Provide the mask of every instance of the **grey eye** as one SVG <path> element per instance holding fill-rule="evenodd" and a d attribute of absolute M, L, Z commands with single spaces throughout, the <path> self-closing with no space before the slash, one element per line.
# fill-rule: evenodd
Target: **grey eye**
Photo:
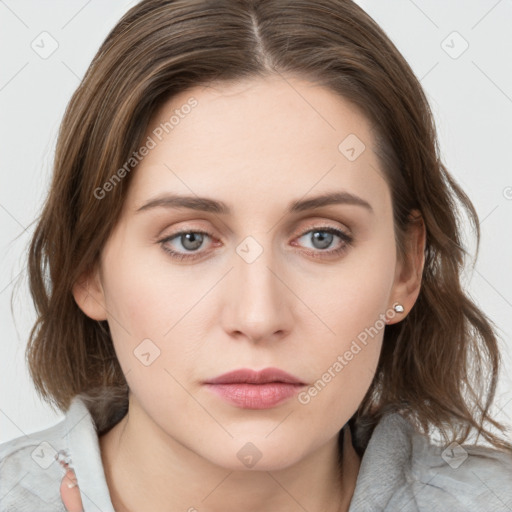
<path fill-rule="evenodd" d="M 177 235 L 177 237 L 181 242 L 183 247 L 187 250 L 194 251 L 201 247 L 204 239 L 204 235 L 200 233 L 196 232 L 188 232 Z"/>
<path fill-rule="evenodd" d="M 332 245 L 335 234 L 332 233 L 326 230 L 317 230 L 312 230 L 304 234 L 299 238 L 307 238 L 305 239 L 312 242 L 313 246 L 308 248 L 319 249 L 319 250 L 328 248 Z"/>

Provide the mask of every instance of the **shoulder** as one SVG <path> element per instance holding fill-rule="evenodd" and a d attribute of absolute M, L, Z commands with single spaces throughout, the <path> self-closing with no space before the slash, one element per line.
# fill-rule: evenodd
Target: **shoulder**
<path fill-rule="evenodd" d="M 397 412 L 383 417 L 375 429 L 361 462 L 360 472 L 353 498 L 354 506 L 356 511 L 392 511 L 413 512 L 434 511 L 467 512 L 489 510 L 496 512 L 512 510 L 512 456 L 486 446 L 460 445 L 454 443 L 445 447 L 436 445 L 427 437 L 416 431 L 411 423 Z"/>
<path fill-rule="evenodd" d="M 64 464 L 70 463 L 69 448 L 70 431 L 87 445 L 90 425 L 76 419 L 87 417 L 87 412 L 83 405 L 74 400 L 72 405 L 62 420 L 49 428 L 38 431 L 0 444 L 0 480 L 1 484 L 0 499 L 0 512 L 9 511 L 29 511 L 40 510 L 65 511 L 60 496 L 60 485 L 66 471 Z"/>
<path fill-rule="evenodd" d="M 59 495 L 53 489 L 59 489 L 61 479 L 64 473 L 58 461 L 65 449 L 62 429 L 63 421 L 52 427 L 24 436 L 11 440 L 0 445 L 0 480 L 2 484 L 2 489 L 0 503 L 0 511 L 62 510 Z"/>

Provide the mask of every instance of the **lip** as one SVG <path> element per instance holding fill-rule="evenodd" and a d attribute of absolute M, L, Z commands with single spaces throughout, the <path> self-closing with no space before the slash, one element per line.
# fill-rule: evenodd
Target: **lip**
<path fill-rule="evenodd" d="M 213 379 L 204 382 L 205 387 L 233 405 L 245 409 L 266 409 L 274 407 L 289 399 L 299 391 L 305 384 L 294 376 L 277 368 L 268 368 L 261 371 L 256 371 L 249 369 L 241 369 L 229 372 Z"/>
<path fill-rule="evenodd" d="M 258 384 L 277 383 L 275 382 L 305 385 L 302 381 L 296 377 L 278 368 L 270 367 L 260 371 L 244 368 L 232 371 L 221 375 L 215 378 L 205 381 L 205 384 L 231 384 L 235 383 Z"/>

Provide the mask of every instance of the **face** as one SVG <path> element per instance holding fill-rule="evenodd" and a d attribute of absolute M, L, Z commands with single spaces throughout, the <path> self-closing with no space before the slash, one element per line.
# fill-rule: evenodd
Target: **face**
<path fill-rule="evenodd" d="M 240 454 L 260 453 L 259 469 L 283 468 L 319 449 L 334 437 L 356 411 L 372 381 L 380 353 L 385 316 L 390 324 L 400 320 L 390 309 L 395 302 L 407 303 L 395 247 L 391 195 L 374 151 L 370 124 L 352 105 L 326 89 L 299 79 L 277 77 L 191 89 L 172 98 L 154 115 L 143 141 L 147 148 L 133 174 L 122 216 L 103 250 L 91 298 L 79 303 L 88 316 L 109 321 L 115 349 L 131 391 L 130 404 L 162 433 L 203 458 L 225 468 L 242 469 Z M 203 383 L 237 368 L 261 369 L 276 367 L 296 377 L 303 386 L 275 385 L 244 403 L 228 399 Z M 310 202 L 327 194 L 338 194 L 339 202 Z M 180 206 L 170 201 L 170 196 L 192 198 Z M 247 384 L 234 390 L 243 394 Z"/>

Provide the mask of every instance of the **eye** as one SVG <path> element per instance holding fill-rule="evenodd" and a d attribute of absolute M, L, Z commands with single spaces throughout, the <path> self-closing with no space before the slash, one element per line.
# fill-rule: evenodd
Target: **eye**
<path fill-rule="evenodd" d="M 199 257 L 197 254 L 188 254 L 171 249 L 168 244 L 174 240 L 177 239 L 176 241 L 180 244 L 185 251 L 191 251 L 196 252 L 203 244 L 205 237 L 211 238 L 214 236 L 210 233 L 205 231 L 188 231 L 181 231 L 159 241 L 162 246 L 163 250 L 169 254 L 174 258 L 180 260 Z"/>
<path fill-rule="evenodd" d="M 342 231 L 333 227 L 326 226 L 311 229 L 302 234 L 297 240 L 304 238 L 311 240 L 314 250 L 308 250 L 309 255 L 315 258 L 325 258 L 336 257 L 346 251 L 353 242 L 353 237 Z M 158 241 L 165 252 L 169 254 L 172 258 L 179 261 L 199 258 L 204 251 L 198 251 L 204 245 L 207 238 L 213 239 L 213 234 L 206 231 L 198 230 L 184 230 Z M 340 239 L 335 249 L 325 250 L 331 246 L 336 238 Z M 178 250 L 171 248 L 172 243 L 179 245 Z M 291 245 L 298 245 L 295 241 Z M 187 251 L 192 252 L 187 255 Z"/>
<path fill-rule="evenodd" d="M 316 258 L 335 257 L 346 251 L 353 242 L 353 237 L 338 229 L 326 226 L 327 227 L 319 227 L 309 230 L 299 237 L 297 240 L 304 238 L 312 243 L 314 251 L 308 251 L 311 256 Z M 325 250 L 333 245 L 334 238 L 338 238 L 340 241 L 335 249 Z"/>

